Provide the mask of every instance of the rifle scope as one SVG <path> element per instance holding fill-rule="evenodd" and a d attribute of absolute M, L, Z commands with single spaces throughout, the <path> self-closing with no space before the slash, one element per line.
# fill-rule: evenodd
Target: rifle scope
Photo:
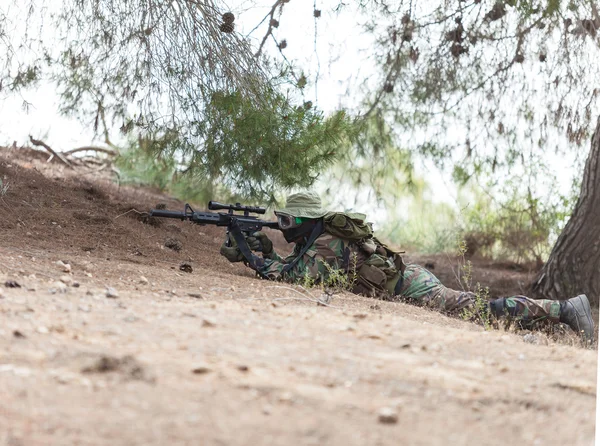
<path fill-rule="evenodd" d="M 240 211 L 252 213 L 262 214 L 266 214 L 266 208 L 254 206 L 249 206 L 241 205 L 239 202 L 234 205 L 230 204 L 223 204 L 218 202 L 212 201 L 208 201 L 208 210 L 219 210 Z"/>

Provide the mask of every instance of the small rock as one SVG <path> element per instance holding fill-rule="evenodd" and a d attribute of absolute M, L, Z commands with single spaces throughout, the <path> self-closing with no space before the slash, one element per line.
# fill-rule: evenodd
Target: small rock
<path fill-rule="evenodd" d="M 371 305 L 369 308 L 373 310 L 379 310 L 382 308 L 377 304 L 373 304 L 375 305 Z"/>
<path fill-rule="evenodd" d="M 246 372 L 250 369 L 249 368 L 247 365 L 241 364 L 239 366 L 238 364 L 236 368 L 240 371 L 245 372 Z"/>
<path fill-rule="evenodd" d="M 187 263 L 183 263 L 179 266 L 179 270 L 180 270 L 187 273 L 192 273 L 193 271 L 191 264 Z"/>
<path fill-rule="evenodd" d="M 72 283 L 72 287 L 78 288 L 80 287 L 80 283 L 75 281 L 75 282 Z"/>
<path fill-rule="evenodd" d="M 378 419 L 380 423 L 385 424 L 394 424 L 398 422 L 398 414 L 392 409 L 387 407 L 383 407 L 379 412 L 378 415 Z"/>
<path fill-rule="evenodd" d="M 365 313 L 358 313 L 353 315 L 353 317 L 356 319 L 363 319 L 367 318 L 368 315 Z"/>
<path fill-rule="evenodd" d="M 66 284 L 62 282 L 53 282 L 53 287 L 48 290 L 52 294 L 61 293 L 65 293 L 69 290 L 68 289 Z"/>
<path fill-rule="evenodd" d="M 499 370 L 501 373 L 505 373 L 509 371 L 509 368 L 507 366 L 503 366 L 499 368 Z"/>
<path fill-rule="evenodd" d="M 37 328 L 37 332 L 43 334 L 48 334 L 49 332 L 48 328 L 44 327 L 45 326 L 41 326 Z"/>
<path fill-rule="evenodd" d="M 118 298 L 118 292 L 112 287 L 107 287 L 106 290 L 106 297 L 109 298 Z"/>
<path fill-rule="evenodd" d="M 13 336 L 17 338 L 26 338 L 26 337 L 23 333 L 18 330 L 14 330 L 13 332 Z"/>
<path fill-rule="evenodd" d="M 206 374 L 212 371 L 207 365 L 201 364 L 196 366 L 192 369 L 192 373 L 197 374 Z"/>
<path fill-rule="evenodd" d="M 539 344 L 538 339 L 534 334 L 528 333 L 529 334 L 525 334 L 523 337 L 524 342 L 534 344 Z"/>
<path fill-rule="evenodd" d="M 10 288 L 20 288 L 21 286 L 19 283 L 13 280 L 9 280 L 4 283 L 4 285 L 5 287 Z"/>
<path fill-rule="evenodd" d="M 202 326 L 205 327 L 214 327 L 216 326 L 216 322 L 215 321 L 208 318 L 203 318 L 202 322 Z"/>
<path fill-rule="evenodd" d="M 68 275 L 64 275 L 60 277 L 59 280 L 66 285 L 70 285 L 73 283 L 73 279 L 69 276 Z"/>
<path fill-rule="evenodd" d="M 290 392 L 283 392 L 278 398 L 279 402 L 284 403 L 290 403 L 292 402 L 294 398 L 292 393 Z"/>
<path fill-rule="evenodd" d="M 268 405 L 265 405 L 262 409 L 262 413 L 265 415 L 270 415 L 272 412 L 272 406 Z"/>
<path fill-rule="evenodd" d="M 72 269 L 71 265 L 67 263 L 67 264 L 64 265 L 63 270 L 63 271 L 67 273 L 71 273 Z"/>
<path fill-rule="evenodd" d="M 188 293 L 188 296 L 193 298 L 200 299 L 204 299 L 204 298 L 201 294 L 197 293 Z"/>
<path fill-rule="evenodd" d="M 144 285 L 148 285 L 149 284 L 149 280 L 144 276 L 140 276 L 140 278 L 139 283 Z"/>

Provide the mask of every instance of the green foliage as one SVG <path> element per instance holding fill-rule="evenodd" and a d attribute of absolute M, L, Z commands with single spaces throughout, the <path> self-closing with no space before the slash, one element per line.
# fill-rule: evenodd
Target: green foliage
<path fill-rule="evenodd" d="M 484 288 L 477 282 L 474 292 L 474 300 L 472 305 L 468 308 L 463 309 L 461 313 L 461 317 L 466 320 L 472 321 L 482 324 L 485 330 L 492 330 L 492 321 L 490 320 L 489 309 L 490 294 L 488 286 Z"/>
<path fill-rule="evenodd" d="M 238 93 L 215 93 L 207 107 L 203 120 L 195 120 L 190 127 L 169 128 L 161 132 L 148 133 L 131 142 L 128 148 L 120 155 L 119 164 L 127 181 L 154 185 L 189 200 L 197 199 L 234 197 L 273 205 L 279 196 L 275 191 L 311 186 L 321 171 L 334 161 L 355 136 L 354 123 L 341 111 L 327 117 L 317 110 L 291 106 L 290 102 L 282 95 L 272 91 L 263 104 L 258 104 Z"/>
<path fill-rule="evenodd" d="M 460 231 L 458 213 L 450 204 L 437 202 L 428 197 L 431 191 L 423 179 L 414 179 L 411 194 L 402 192 L 402 198 L 396 201 L 395 206 L 388 207 L 389 217 L 387 221 L 377 232 L 390 241 L 408 251 L 430 254 L 454 251 L 456 240 Z"/>
<path fill-rule="evenodd" d="M 350 266 L 348 272 L 336 266 L 332 266 L 326 262 L 322 261 L 323 265 L 327 271 L 327 278 L 321 282 L 322 288 L 331 294 L 337 292 L 351 291 L 354 287 L 358 276 L 356 269 L 357 261 L 357 254 L 353 253 L 350 262 Z"/>
<path fill-rule="evenodd" d="M 463 237 L 467 240 L 469 255 L 479 254 L 491 258 L 510 260 L 519 263 L 534 261 L 540 263 L 546 259 L 559 233 L 571 212 L 575 202 L 576 196 L 560 190 L 553 186 L 543 194 L 535 194 L 529 189 L 522 191 L 522 178 L 507 181 L 492 195 L 479 188 L 464 189 L 460 199 L 462 211 L 460 217 L 460 226 Z"/>
<path fill-rule="evenodd" d="M 552 185 L 543 193 L 534 194 L 530 189 L 522 190 L 522 184 L 527 175 L 498 185 L 483 188 L 470 181 L 460 189 L 457 204 L 458 210 L 446 203 L 436 203 L 427 198 L 428 189 L 423 182 L 422 187 L 414 189 L 414 195 L 404 198 L 398 207 L 402 211 L 388 220 L 392 221 L 376 232 L 409 251 L 431 254 L 455 251 L 457 237 L 460 241 L 459 248 L 461 255 L 469 257 L 476 255 L 499 260 L 506 260 L 522 263 L 534 261 L 541 262 L 547 257 L 560 231 L 573 208 L 577 196 L 575 191 L 560 191 L 556 185 Z M 549 174 L 540 167 L 540 174 Z"/>
<path fill-rule="evenodd" d="M 323 169 L 334 161 L 355 136 L 356 130 L 352 122 L 342 110 L 327 117 L 317 110 L 301 106 L 293 107 L 285 96 L 271 90 L 263 103 L 259 106 L 238 92 L 232 93 L 217 92 L 212 96 L 203 121 L 195 123 L 195 131 L 202 143 L 195 147 L 189 146 L 182 148 L 182 155 L 189 159 L 188 164 L 196 176 L 207 178 L 224 185 L 240 195 L 273 202 L 273 190 L 310 187 Z"/>

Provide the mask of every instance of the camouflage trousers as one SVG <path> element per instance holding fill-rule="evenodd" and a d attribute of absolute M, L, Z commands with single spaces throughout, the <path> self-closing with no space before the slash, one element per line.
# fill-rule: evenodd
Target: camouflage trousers
<path fill-rule="evenodd" d="M 476 295 L 471 292 L 453 290 L 443 285 L 436 276 L 426 269 L 416 264 L 408 264 L 403 274 L 404 278 L 399 297 L 409 301 L 450 313 L 459 313 L 463 310 L 471 308 L 475 302 Z M 524 296 L 519 295 L 498 299 L 490 302 L 488 310 L 491 314 L 497 317 L 506 316 L 525 322 L 536 322 L 546 320 L 552 323 L 558 323 L 560 316 L 560 302 L 553 300 L 535 300 Z"/>

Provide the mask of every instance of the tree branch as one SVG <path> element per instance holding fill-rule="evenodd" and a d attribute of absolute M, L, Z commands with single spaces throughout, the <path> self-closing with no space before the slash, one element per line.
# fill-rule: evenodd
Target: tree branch
<path fill-rule="evenodd" d="M 72 167 L 72 164 L 65 158 L 59 153 L 55 151 L 49 146 L 45 143 L 43 141 L 34 139 L 30 134 L 29 136 L 30 140 L 33 145 L 35 146 L 42 147 L 62 162 L 69 167 Z"/>

